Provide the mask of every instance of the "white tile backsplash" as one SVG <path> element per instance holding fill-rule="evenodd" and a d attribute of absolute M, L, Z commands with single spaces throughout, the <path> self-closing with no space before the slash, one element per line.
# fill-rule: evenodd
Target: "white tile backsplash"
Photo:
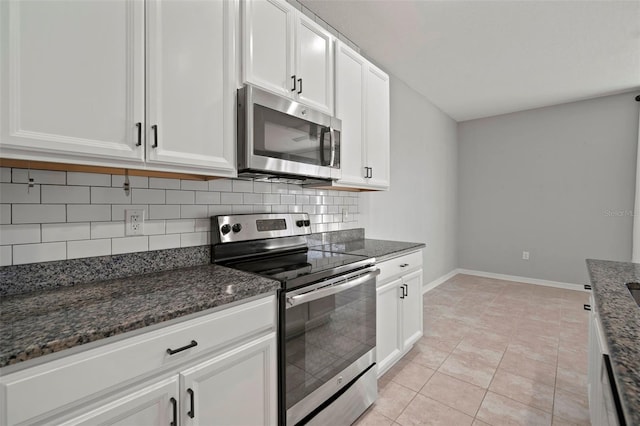
<path fill-rule="evenodd" d="M 0 204 L 0 224 L 11 224 L 11 204 Z"/>
<path fill-rule="evenodd" d="M 11 175 L 12 173 L 11 168 L 1 167 L 0 170 L 0 182 L 5 183 L 10 183 L 11 181 Z"/>
<path fill-rule="evenodd" d="M 209 191 L 227 192 L 231 192 L 232 190 L 232 180 L 228 179 L 215 179 L 208 182 L 208 187 Z"/>
<path fill-rule="evenodd" d="M 253 192 L 253 181 L 241 180 L 234 180 L 232 183 L 232 191 L 235 192 Z"/>
<path fill-rule="evenodd" d="M 90 204 L 90 188 L 82 186 L 69 186 L 47 185 L 43 185 L 41 188 L 41 203 L 60 204 Z"/>
<path fill-rule="evenodd" d="M 73 240 L 87 240 L 91 238 L 90 223 L 55 223 L 53 224 L 41 224 L 42 238 L 42 242 L 72 241 Z"/>
<path fill-rule="evenodd" d="M 220 199 L 221 204 L 242 204 L 243 200 L 243 198 L 242 193 L 230 193 L 225 192 L 221 193 L 221 201 Z"/>
<path fill-rule="evenodd" d="M 204 191 L 209 190 L 209 185 L 208 181 L 200 181 L 182 180 L 181 183 L 181 189 L 186 190 L 200 190 Z"/>
<path fill-rule="evenodd" d="M 132 196 L 132 204 L 165 204 L 165 190 L 155 189 L 139 189 L 135 188 L 131 190 Z"/>
<path fill-rule="evenodd" d="M 51 243 L 16 245 L 13 246 L 12 260 L 14 265 L 21 264 L 62 260 L 67 259 L 66 250 L 66 242 L 55 242 Z"/>
<path fill-rule="evenodd" d="M 12 223 L 16 224 L 37 223 L 47 223 L 66 222 L 66 205 L 62 204 L 14 204 L 12 207 Z"/>
<path fill-rule="evenodd" d="M 194 218 L 200 218 L 205 217 L 208 213 L 208 206 L 204 205 L 180 205 L 180 217 L 184 219 Z"/>
<path fill-rule="evenodd" d="M 150 205 L 148 210 L 149 212 L 148 217 L 153 220 L 158 219 L 180 219 L 180 205 Z"/>
<path fill-rule="evenodd" d="M 195 219 L 182 219 L 178 220 L 166 220 L 166 234 L 181 233 L 185 233 L 194 232 L 195 228 Z"/>
<path fill-rule="evenodd" d="M 11 245 L 18 244 L 37 243 L 41 242 L 41 224 L 29 224 L 27 225 L 0 225 L 0 245 Z"/>
<path fill-rule="evenodd" d="M 209 244 L 211 243 L 210 238 L 210 232 L 195 232 L 191 233 L 180 233 L 181 241 L 181 247 L 187 247 L 203 245 Z"/>
<path fill-rule="evenodd" d="M 30 177 L 35 184 L 55 185 L 66 185 L 66 173 L 62 171 L 35 170 L 21 169 L 13 169 L 12 174 L 12 183 L 28 183 Z"/>
<path fill-rule="evenodd" d="M 7 203 L 14 204 L 23 203 L 27 204 L 34 203 L 40 203 L 40 185 L 36 185 L 30 189 L 26 183 L 15 184 L 11 183 L 0 183 L 0 203 L 4 204 Z"/>
<path fill-rule="evenodd" d="M 158 178 L 149 178 L 149 188 L 160 189 L 168 189 L 179 190 L 181 187 L 180 180 L 176 179 Z"/>
<path fill-rule="evenodd" d="M 8 266 L 12 264 L 12 246 L 0 246 L 0 266 Z"/>
<path fill-rule="evenodd" d="M 123 222 L 119 221 L 117 222 L 94 222 L 90 224 L 90 231 L 91 239 L 99 239 L 110 238 L 125 237 L 125 227 Z"/>
<path fill-rule="evenodd" d="M 90 173 L 78 172 L 67 172 L 67 185 L 90 186 L 98 186 L 107 187 L 111 186 L 111 175 L 107 174 Z"/>
<path fill-rule="evenodd" d="M 149 188 L 149 177 L 133 176 L 129 176 L 129 182 L 130 188 Z M 124 175 L 112 175 L 112 181 L 111 183 L 113 187 L 123 188 L 126 178 Z"/>
<path fill-rule="evenodd" d="M 207 191 L 197 191 L 195 194 L 195 204 L 220 204 L 221 197 L 219 192 Z"/>
<path fill-rule="evenodd" d="M 112 245 L 112 254 L 118 254 L 136 252 L 144 251 L 148 251 L 148 236 L 134 236 L 133 237 L 117 238 L 111 239 Z"/>
<path fill-rule="evenodd" d="M 67 208 L 67 215 L 66 222 L 77 222 L 110 221 L 112 218 L 110 205 L 69 205 Z"/>
<path fill-rule="evenodd" d="M 3 265 L 36 262 L 210 244 L 211 216 L 235 213 L 268 213 L 309 212 L 314 232 L 354 228 L 359 226 L 357 193 L 310 189 L 293 184 L 227 179 L 200 181 L 130 176 L 131 191 L 128 196 L 123 189 L 124 176 L 70 172 L 41 173 L 31 170 L 32 176 L 38 177 L 40 183 L 29 189 L 26 183 L 11 183 L 12 178 L 24 179 L 24 169 L 1 168 L 2 180 L 0 191 L 0 247 Z M 133 208 L 145 210 L 144 236 L 124 236 L 124 210 Z M 342 209 L 349 210 L 349 219 L 343 223 Z M 46 252 L 55 249 L 55 253 Z"/>
<path fill-rule="evenodd" d="M 95 187 L 91 187 L 91 204 L 131 204 L 131 190 L 129 191 L 129 195 L 121 188 L 113 188 Z"/>
<path fill-rule="evenodd" d="M 166 190 L 166 204 L 194 204 L 195 200 L 195 191 L 175 190 Z"/>
<path fill-rule="evenodd" d="M 111 239 L 93 239 L 95 240 L 72 241 L 67 242 L 67 259 L 92 257 L 97 256 L 105 256 L 111 254 Z"/>
<path fill-rule="evenodd" d="M 179 248 L 181 240 L 181 234 L 168 234 L 166 235 L 155 235 L 149 236 L 149 250 L 158 250 L 174 248 Z"/>

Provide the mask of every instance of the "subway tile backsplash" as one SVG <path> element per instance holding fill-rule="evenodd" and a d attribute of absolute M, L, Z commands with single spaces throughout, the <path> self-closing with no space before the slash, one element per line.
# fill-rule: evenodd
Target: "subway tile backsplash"
<path fill-rule="evenodd" d="M 210 244 L 210 215 L 237 213 L 270 213 L 309 212 L 313 233 L 359 228 L 358 193 L 327 190 L 306 189 L 299 185 L 280 183 L 257 182 L 237 179 L 219 179 L 208 181 L 195 181 L 165 178 L 129 177 L 130 189 L 128 196 L 123 188 L 125 177 L 120 175 L 0 168 L 0 266 L 13 265 L 183 247 L 191 247 Z M 124 236 L 124 218 L 126 209 L 141 209 L 145 211 L 144 236 Z M 29 177 L 34 183 L 29 187 Z"/>

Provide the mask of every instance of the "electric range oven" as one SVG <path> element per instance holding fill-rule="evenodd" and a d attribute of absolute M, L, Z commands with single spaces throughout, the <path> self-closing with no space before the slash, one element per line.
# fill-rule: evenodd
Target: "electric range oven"
<path fill-rule="evenodd" d="M 215 263 L 278 280 L 282 283 L 279 295 L 278 363 L 279 367 L 279 423 L 285 425 L 310 424 L 349 425 L 372 404 L 377 396 L 375 357 L 376 331 L 376 277 L 380 272 L 375 266 L 375 259 L 362 256 L 308 249 L 305 236 L 311 233 L 308 215 L 304 213 L 289 214 L 257 214 L 214 217 L 212 225 L 216 242 L 213 247 L 213 259 Z"/>

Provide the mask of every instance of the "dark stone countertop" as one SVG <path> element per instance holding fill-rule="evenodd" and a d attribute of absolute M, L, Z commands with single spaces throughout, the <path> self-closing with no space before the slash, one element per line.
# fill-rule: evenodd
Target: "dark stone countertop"
<path fill-rule="evenodd" d="M 331 251 L 370 257 L 374 257 L 378 263 L 425 247 L 425 243 L 405 242 L 370 239 L 359 239 L 345 242 L 337 242 L 315 246 L 311 248 L 318 250 Z"/>
<path fill-rule="evenodd" d="M 206 264 L 167 271 L 78 285 L 69 286 L 5 297 L 0 300 L 0 368 L 101 339 L 136 330 L 162 322 L 275 291 L 280 286 L 279 282 L 212 264 Z"/>
<path fill-rule="evenodd" d="M 629 282 L 640 282 L 640 264 L 635 263 L 607 261 L 588 259 L 587 262 L 596 306 L 610 353 L 610 357 L 627 424 L 634 425 L 640 425 L 640 308 L 636 303 L 625 284 Z"/>

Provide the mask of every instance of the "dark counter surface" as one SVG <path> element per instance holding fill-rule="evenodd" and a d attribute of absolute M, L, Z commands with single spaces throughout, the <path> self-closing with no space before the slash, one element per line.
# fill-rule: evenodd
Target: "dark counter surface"
<path fill-rule="evenodd" d="M 625 285 L 629 282 L 640 282 L 640 264 L 625 262 L 619 262 L 587 259 L 587 263 L 592 285 L 595 302 L 609 350 L 612 366 L 626 418 L 627 424 L 634 425 L 640 425 L 640 309 Z"/>
<path fill-rule="evenodd" d="M 375 258 L 378 263 L 404 254 L 424 248 L 426 246 L 424 243 L 406 242 L 382 240 L 370 239 L 358 239 L 353 241 L 337 242 L 313 246 L 312 248 L 316 250 L 321 250 L 338 252 L 356 255 L 360 255 Z"/>
<path fill-rule="evenodd" d="M 279 288 L 280 282 L 212 264 L 206 264 L 167 271 L 78 285 L 60 287 L 47 290 L 9 296 L 0 299 L 0 368 L 5 366 L 156 324 L 162 322 L 272 292 Z"/>

